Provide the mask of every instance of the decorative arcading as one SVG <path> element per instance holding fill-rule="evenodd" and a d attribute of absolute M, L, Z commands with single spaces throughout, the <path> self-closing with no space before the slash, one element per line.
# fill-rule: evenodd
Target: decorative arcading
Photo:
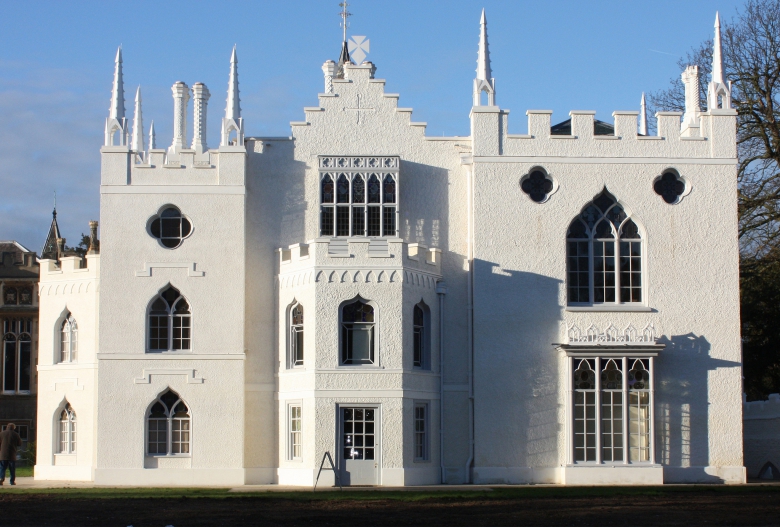
<path fill-rule="evenodd" d="M 653 323 L 648 323 L 640 332 L 637 328 L 630 324 L 621 331 L 614 324 L 609 324 L 603 331 L 594 325 L 592 325 L 583 331 L 576 325 L 569 325 L 566 329 L 567 344 L 655 344 L 658 338 Z"/>

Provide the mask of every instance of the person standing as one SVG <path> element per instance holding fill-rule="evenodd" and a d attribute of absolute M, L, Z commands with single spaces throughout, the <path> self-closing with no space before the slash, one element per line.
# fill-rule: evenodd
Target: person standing
<path fill-rule="evenodd" d="M 3 432 L 0 432 L 0 486 L 4 484 L 6 469 L 10 469 L 10 485 L 15 485 L 15 474 L 17 450 L 22 444 L 21 438 L 15 430 L 15 424 L 10 423 Z"/>

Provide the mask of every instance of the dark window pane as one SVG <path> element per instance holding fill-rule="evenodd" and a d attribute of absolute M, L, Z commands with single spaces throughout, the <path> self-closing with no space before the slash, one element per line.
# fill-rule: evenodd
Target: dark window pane
<path fill-rule="evenodd" d="M 395 203 L 395 191 L 396 187 L 394 178 L 390 174 L 386 174 L 384 180 L 383 191 L 383 195 L 384 199 L 383 203 Z"/>
<path fill-rule="evenodd" d="M 368 187 L 368 203 L 380 203 L 380 184 L 379 179 L 376 174 L 372 174 L 369 178 Z"/>
<path fill-rule="evenodd" d="M 395 221 L 396 214 L 395 213 L 395 207 L 384 207 L 383 228 L 383 236 L 393 236 L 396 234 Z"/>
<path fill-rule="evenodd" d="M 350 220 L 349 216 L 350 208 L 345 206 L 336 207 L 337 212 L 336 225 L 336 236 L 350 236 Z"/>
<path fill-rule="evenodd" d="M 10 340 L 7 335 L 4 349 L 4 380 L 3 391 L 16 391 L 16 340 Z"/>
<path fill-rule="evenodd" d="M 334 203 L 334 188 L 333 181 L 330 175 L 326 174 L 322 180 L 322 184 L 321 203 Z"/>
<path fill-rule="evenodd" d="M 336 197 L 337 203 L 349 203 L 349 182 L 345 174 L 341 174 L 338 178 L 337 183 L 337 192 Z"/>
<path fill-rule="evenodd" d="M 29 391 L 31 383 L 31 342 L 27 340 L 19 343 L 19 390 L 22 391 Z"/>
<path fill-rule="evenodd" d="M 365 236 L 365 207 L 353 207 L 352 212 L 352 236 Z"/>
<path fill-rule="evenodd" d="M 352 201 L 354 203 L 365 203 L 365 183 L 363 177 L 360 175 L 355 175 L 352 182 L 352 192 L 353 196 Z"/>
<path fill-rule="evenodd" d="M 323 207 L 321 213 L 321 221 L 320 236 L 333 236 L 334 232 L 334 212 L 333 207 Z"/>
<path fill-rule="evenodd" d="M 369 206 L 368 209 L 368 224 L 367 235 L 370 236 L 376 237 L 381 235 L 380 226 L 380 208 L 376 206 Z"/>

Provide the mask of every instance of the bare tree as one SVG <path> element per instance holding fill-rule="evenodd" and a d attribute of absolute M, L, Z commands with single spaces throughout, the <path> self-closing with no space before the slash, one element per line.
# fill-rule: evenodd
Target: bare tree
<path fill-rule="evenodd" d="M 780 246 L 780 127 L 778 120 L 780 111 L 780 0 L 749 0 L 743 8 L 728 24 L 723 24 L 722 39 L 725 78 L 732 82 L 731 94 L 732 104 L 739 114 L 737 136 L 739 165 L 739 198 L 740 242 L 743 255 L 763 256 Z M 678 62 L 681 70 L 690 64 L 699 66 L 702 110 L 707 108 L 706 91 L 711 70 L 712 56 L 712 40 L 694 48 Z M 651 94 L 649 100 L 650 111 L 684 111 L 684 87 L 679 77 L 671 80 L 671 87 Z"/>

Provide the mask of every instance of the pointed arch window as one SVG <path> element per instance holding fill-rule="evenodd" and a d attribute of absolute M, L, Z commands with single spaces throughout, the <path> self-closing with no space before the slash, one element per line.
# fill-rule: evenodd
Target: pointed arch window
<path fill-rule="evenodd" d="M 189 351 L 191 347 L 191 318 L 190 305 L 175 287 L 169 286 L 153 300 L 150 307 L 148 318 L 149 333 L 148 350 L 152 352 L 177 351 Z"/>
<path fill-rule="evenodd" d="M 3 319 L 2 375 L 2 391 L 6 394 L 29 394 L 31 390 L 32 368 L 32 345 L 33 323 L 31 318 L 24 318 L 20 319 Z"/>
<path fill-rule="evenodd" d="M 413 308 L 413 367 L 421 369 L 430 369 L 430 337 L 431 333 L 430 328 L 430 311 L 427 305 L 422 301 Z"/>
<path fill-rule="evenodd" d="M 70 404 L 66 404 L 59 416 L 59 446 L 58 453 L 63 454 L 72 454 L 76 453 L 76 437 L 77 432 L 76 423 L 76 415 Z"/>
<path fill-rule="evenodd" d="M 78 329 L 76 320 L 69 312 L 60 328 L 61 337 L 60 342 L 60 362 L 65 363 L 72 362 L 76 362 L 78 357 Z"/>
<path fill-rule="evenodd" d="M 386 237 L 397 236 L 398 212 L 398 158 L 362 157 L 341 157 L 337 158 L 320 156 L 320 198 L 321 202 L 320 223 L 320 235 L 331 237 Z"/>
<path fill-rule="evenodd" d="M 341 316 L 342 328 L 341 345 L 342 365 L 370 365 L 375 364 L 375 326 L 374 307 L 360 300 L 356 301 L 343 306 Z"/>
<path fill-rule="evenodd" d="M 147 454 L 156 456 L 190 455 L 190 438 L 191 423 L 188 407 L 175 392 L 169 389 L 159 397 L 152 405 L 147 416 Z"/>
<path fill-rule="evenodd" d="M 303 366 L 304 362 L 304 311 L 301 303 L 295 303 L 290 310 L 290 363 L 291 367 Z"/>
<path fill-rule="evenodd" d="M 567 288 L 569 305 L 617 304 L 641 303 L 643 299 L 643 280 L 642 239 L 636 224 L 612 195 L 606 189 L 583 209 L 582 213 L 570 223 L 567 233 Z"/>

